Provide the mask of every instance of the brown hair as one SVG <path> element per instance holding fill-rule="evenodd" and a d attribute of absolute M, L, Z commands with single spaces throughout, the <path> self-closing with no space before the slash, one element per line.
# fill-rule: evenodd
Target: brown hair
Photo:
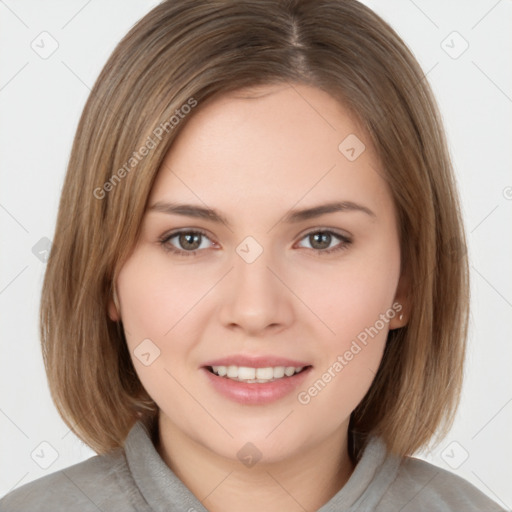
<path fill-rule="evenodd" d="M 351 415 L 350 430 L 358 455 L 370 433 L 380 435 L 392 453 L 408 456 L 428 443 L 436 431 L 451 427 L 461 389 L 469 307 L 469 285 L 465 235 L 451 164 L 439 113 L 424 74 L 408 48 L 390 26 L 368 8 L 354 0 L 274 0 L 268 1 L 166 0 L 141 19 L 119 43 L 100 74 L 87 101 L 76 132 L 60 202 L 54 239 L 43 286 L 40 315 L 43 356 L 52 397 L 63 419 L 74 433 L 99 454 L 120 446 L 136 420 L 152 422 L 159 410 L 135 374 L 121 324 L 111 321 L 106 312 L 118 272 L 136 243 L 149 194 L 162 161 L 179 132 L 206 101 L 227 92 L 270 83 L 301 83 L 323 89 L 344 104 L 361 123 L 376 150 L 392 192 L 398 214 L 403 274 L 408 276 L 410 312 L 407 326 L 389 332 L 382 363 L 366 396 Z"/>

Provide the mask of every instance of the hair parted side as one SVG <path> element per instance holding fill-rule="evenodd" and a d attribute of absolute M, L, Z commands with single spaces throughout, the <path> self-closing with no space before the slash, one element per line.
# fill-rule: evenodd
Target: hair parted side
<path fill-rule="evenodd" d="M 469 309 L 469 283 L 466 241 L 455 181 L 440 116 L 424 73 L 400 37 L 379 16 L 355 0 L 180 0 L 165 0 L 141 19 L 118 44 L 99 76 L 86 103 L 76 133 L 61 196 L 52 250 L 48 261 L 41 298 L 40 325 L 43 356 L 53 401 L 68 427 L 97 453 L 106 453 L 122 445 L 132 425 L 139 419 L 151 425 L 159 410 L 140 383 L 128 353 L 122 324 L 111 321 L 106 312 L 118 273 L 137 242 L 149 194 L 164 157 L 187 120 L 208 101 L 224 93 L 271 83 L 301 83 L 323 89 L 348 107 L 361 124 L 380 158 L 398 213 L 403 274 L 408 277 L 411 309 L 407 326 L 389 332 L 382 363 L 366 396 L 352 414 L 350 428 L 356 458 L 371 433 L 382 436 L 392 454 L 410 455 L 430 441 L 436 431 L 445 432 L 452 423 L 461 390 Z M 174 117 L 180 119 L 168 129 L 157 131 Z M 185 115 L 183 105 L 199 105 Z"/>

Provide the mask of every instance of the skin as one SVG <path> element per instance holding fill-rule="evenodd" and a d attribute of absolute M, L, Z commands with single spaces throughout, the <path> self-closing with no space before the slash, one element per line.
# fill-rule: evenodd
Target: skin
<path fill-rule="evenodd" d="M 173 201 L 211 207 L 226 216 L 232 227 L 202 219 L 154 211 L 146 213 L 137 247 L 121 269 L 116 287 L 120 307 L 109 304 L 109 315 L 114 321 L 122 318 L 132 359 L 142 384 L 160 408 L 158 451 L 165 462 L 210 511 L 298 511 L 318 509 L 343 487 L 355 468 L 346 451 L 349 416 L 369 389 L 382 357 L 388 330 L 403 326 L 407 320 L 404 279 L 400 277 L 400 253 L 396 213 L 392 197 L 368 137 L 344 107 L 323 91 L 304 85 L 282 84 L 252 88 L 250 100 L 239 91 L 198 107 L 168 153 L 149 197 L 149 206 L 158 201 Z M 276 355 L 306 361 L 314 367 L 302 387 L 274 403 L 263 405 L 240 405 L 216 393 L 200 368 L 206 361 L 235 353 Z M 397 301 L 403 305 L 401 321 L 398 314 L 306 405 L 298 402 L 297 393 L 311 387 L 365 328 L 371 326 Z M 341 200 L 357 202 L 374 211 L 375 217 L 356 211 L 334 212 L 291 225 L 281 220 L 290 209 L 301 209 Z M 165 251 L 159 239 L 174 229 L 200 229 L 208 233 L 192 247 L 178 236 L 166 244 L 184 252 L 196 248 L 196 255 L 182 256 Z M 355 134 L 367 149 L 352 163 L 339 151 L 338 146 L 350 134 Z M 160 349 L 160 356 L 145 367 L 132 352 L 147 337 Z M 264 251 L 249 265 L 235 250 L 247 236 L 253 237 Z M 321 252 L 344 243 L 335 236 L 323 244 L 310 235 L 328 228 L 353 240 L 343 250 L 326 255 Z M 249 441 L 260 450 L 262 458 L 252 467 L 243 466 L 236 453 Z"/>

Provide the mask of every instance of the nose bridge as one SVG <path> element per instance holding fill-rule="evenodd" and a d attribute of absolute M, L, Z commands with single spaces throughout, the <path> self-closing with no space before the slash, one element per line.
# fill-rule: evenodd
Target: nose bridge
<path fill-rule="evenodd" d="M 251 237 L 247 237 L 236 249 L 237 257 L 235 260 L 233 274 L 235 293 L 238 301 L 252 302 L 254 307 L 261 302 L 260 306 L 273 300 L 275 293 L 278 293 L 277 287 L 278 283 L 269 268 L 272 268 L 273 264 L 270 249 L 265 249 Z"/>
<path fill-rule="evenodd" d="M 261 251 L 263 252 L 253 259 L 246 259 L 238 253 L 237 259 L 235 260 L 233 274 L 236 281 L 235 287 L 238 288 L 241 294 L 245 290 L 252 292 L 252 294 L 271 294 L 272 290 L 276 283 L 272 282 L 273 276 L 268 267 L 272 268 L 272 263 L 270 255 L 270 251 Z M 254 250 L 250 249 L 247 254 L 247 257 Z"/>
<path fill-rule="evenodd" d="M 236 325 L 249 331 L 256 331 L 264 329 L 268 326 L 278 324 L 283 325 L 290 321 L 291 313 L 290 297 L 286 289 L 275 275 L 276 271 L 273 267 L 279 267 L 278 262 L 274 262 L 271 251 L 266 249 L 252 237 L 247 237 L 236 249 L 233 268 L 229 281 L 228 292 L 223 300 L 222 311 L 222 320 L 225 325 Z"/>

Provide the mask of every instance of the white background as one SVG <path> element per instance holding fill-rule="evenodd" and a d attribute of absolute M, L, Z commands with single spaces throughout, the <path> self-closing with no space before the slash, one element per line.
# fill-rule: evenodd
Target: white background
<path fill-rule="evenodd" d="M 31 250 L 43 236 L 52 240 L 59 198 L 75 128 L 89 91 L 116 43 L 138 19 L 156 5 L 157 1 L 26 1 L 0 0 L 0 152 L 1 158 L 0 221 L 2 237 L 0 275 L 1 342 L 0 351 L 0 496 L 25 483 L 96 455 L 76 438 L 62 422 L 50 398 L 42 361 L 38 331 L 38 306 L 45 265 Z M 451 0 L 365 0 L 367 4 L 388 21 L 412 49 L 428 77 L 439 102 L 447 130 L 461 196 L 468 238 L 472 277 L 472 312 L 466 378 L 461 404 L 453 429 L 436 447 L 417 455 L 465 478 L 506 508 L 512 510 L 512 371 L 511 287 L 512 131 L 512 0 L 455 1 Z M 52 38 L 59 44 L 55 52 L 44 60 L 31 47 L 31 43 L 38 44 L 45 37 L 45 48 L 51 48 Z M 455 59 L 467 44 L 467 50 Z"/>

